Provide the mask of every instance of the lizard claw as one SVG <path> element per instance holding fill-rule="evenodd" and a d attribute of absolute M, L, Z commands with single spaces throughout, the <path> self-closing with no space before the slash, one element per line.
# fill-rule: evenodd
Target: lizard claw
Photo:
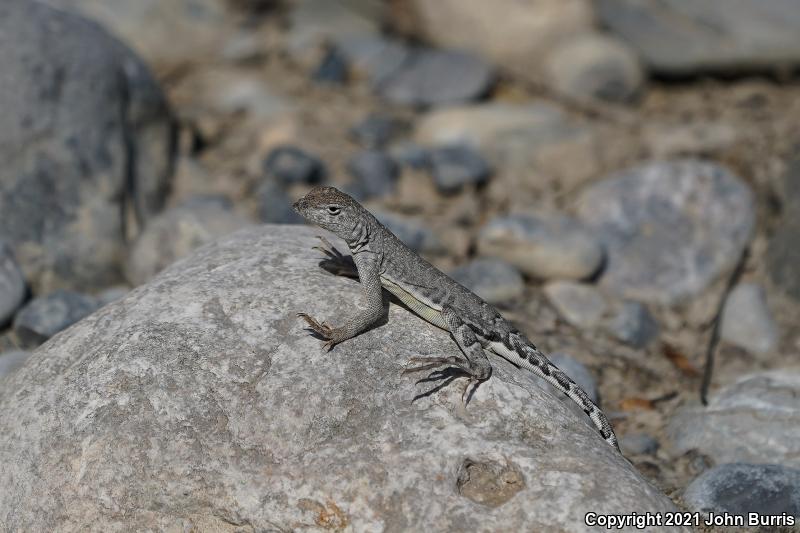
<path fill-rule="evenodd" d="M 322 345 L 322 349 L 329 352 L 336 343 L 334 339 L 334 328 L 325 322 L 319 323 L 316 319 L 305 313 L 299 313 L 296 315 L 307 323 L 311 330 L 321 337 L 326 341 Z"/>
<path fill-rule="evenodd" d="M 471 377 L 466 384 L 463 391 L 462 396 L 462 405 L 466 408 L 468 404 L 483 381 L 474 377 Z"/>

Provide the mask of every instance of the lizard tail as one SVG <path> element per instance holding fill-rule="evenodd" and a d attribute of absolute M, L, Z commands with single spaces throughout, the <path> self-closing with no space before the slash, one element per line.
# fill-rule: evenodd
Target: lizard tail
<path fill-rule="evenodd" d="M 522 335 L 518 333 L 511 333 L 510 339 L 519 354 L 524 354 L 526 361 L 530 363 L 527 367 L 536 374 L 560 390 L 577 404 L 589 417 L 605 441 L 619 451 L 618 440 L 608 419 L 600 409 L 574 381 L 556 366 L 540 351 Z"/>

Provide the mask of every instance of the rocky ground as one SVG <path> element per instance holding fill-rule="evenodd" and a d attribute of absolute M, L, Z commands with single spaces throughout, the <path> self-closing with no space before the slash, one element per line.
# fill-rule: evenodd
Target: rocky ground
<path fill-rule="evenodd" d="M 800 21 L 790 2 L 754 0 L 725 11 L 714 1 L 559 0 L 487 3 L 480 0 L 297 0 L 176 0 L 130 4 L 122 0 L 46 0 L 71 15 L 20 0 L 0 6 L 0 157 L 0 308 L 0 374 L 10 374 L 46 339 L 131 290 L 201 245 L 252 223 L 300 224 L 288 204 L 316 183 L 333 183 L 357 197 L 409 245 L 499 308 L 601 402 L 620 435 L 623 450 L 639 473 L 684 509 L 800 511 L 797 486 L 800 397 L 800 277 L 797 270 L 800 233 L 800 86 L 791 68 L 800 62 Z M 720 338 L 707 408 L 699 403 L 702 368 L 718 309 Z M 742 488 L 747 497 L 719 489 L 727 483 Z M 778 507 L 775 494 L 791 495 Z"/>

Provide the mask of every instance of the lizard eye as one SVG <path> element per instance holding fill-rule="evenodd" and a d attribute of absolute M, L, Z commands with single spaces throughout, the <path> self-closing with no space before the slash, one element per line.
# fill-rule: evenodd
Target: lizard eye
<path fill-rule="evenodd" d="M 331 215 L 335 216 L 339 214 L 340 212 L 340 208 L 335 206 L 328 206 L 327 209 L 328 213 Z"/>

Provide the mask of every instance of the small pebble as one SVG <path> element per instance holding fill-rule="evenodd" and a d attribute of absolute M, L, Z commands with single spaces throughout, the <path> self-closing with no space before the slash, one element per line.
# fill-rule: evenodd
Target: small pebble
<path fill-rule="evenodd" d="M 394 191 L 399 174 L 399 167 L 390 156 L 381 151 L 375 150 L 366 150 L 358 153 L 351 158 L 348 164 L 348 170 L 355 180 L 355 186 L 360 192 L 360 197 L 364 199 L 388 195 Z"/>
<path fill-rule="evenodd" d="M 527 214 L 514 214 L 495 218 L 481 229 L 478 238 L 478 250 L 481 255 L 500 257 L 518 268 L 526 275 L 542 279 L 565 279 L 578 280 L 590 278 L 601 268 L 604 260 L 604 248 L 585 227 L 572 218 L 558 214 L 541 215 Z"/>
<path fill-rule="evenodd" d="M 603 294 L 594 287 L 590 285 L 569 281 L 551 281 L 544 286 L 543 290 L 548 299 L 564 319 L 572 325 L 581 329 L 592 328 L 598 324 L 608 309 L 608 305 Z"/>
<path fill-rule="evenodd" d="M 336 47 L 331 47 L 326 52 L 319 65 L 312 75 L 312 79 L 317 82 L 335 84 L 346 84 L 348 76 L 348 68 L 346 60 Z"/>
<path fill-rule="evenodd" d="M 728 296 L 724 306 L 721 321 L 721 339 L 755 354 L 763 354 L 772 351 L 777 347 L 779 340 L 779 334 L 777 326 L 767 305 L 765 291 L 761 286 L 750 283 L 743 283 L 735 287 Z"/>
<path fill-rule="evenodd" d="M 643 303 L 632 301 L 627 301 L 622 303 L 618 310 L 605 324 L 607 330 L 617 339 L 636 348 L 643 348 L 656 338 L 659 332 L 659 326 L 655 319 Z"/>
<path fill-rule="evenodd" d="M 371 114 L 351 128 L 350 133 L 353 139 L 360 145 L 370 149 L 379 149 L 384 147 L 392 138 L 398 128 L 397 122 L 391 118 L 381 115 L 375 114 Z"/>
<path fill-rule="evenodd" d="M 634 51 L 618 39 L 608 35 L 589 32 L 564 41 L 553 49 L 544 63 L 544 70 L 551 85 L 560 93 L 581 100 L 597 98 L 606 100 L 623 102 L 633 99 L 641 89 L 645 77 L 643 69 Z"/>
<path fill-rule="evenodd" d="M 326 174 L 325 167 L 321 160 L 294 146 L 279 146 L 271 151 L 265 160 L 264 167 L 267 176 L 276 178 L 285 185 L 300 184 L 316 184 L 322 181 Z"/>
<path fill-rule="evenodd" d="M 659 442 L 649 434 L 643 433 L 631 433 L 621 436 L 619 441 L 620 447 L 624 454 L 629 455 L 646 455 L 653 454 L 659 449 Z"/>
<path fill-rule="evenodd" d="M 338 48 L 347 62 L 351 71 L 368 79 L 374 89 L 380 90 L 382 85 L 390 80 L 392 76 L 400 70 L 412 56 L 411 51 L 402 42 L 371 35 L 358 35 L 341 39 L 337 44 Z"/>
<path fill-rule="evenodd" d="M 424 49 L 414 52 L 410 59 L 404 62 L 378 89 L 379 94 L 388 101 L 395 104 L 415 106 L 433 106 L 460 103 L 476 100 L 485 95 L 492 86 L 494 79 L 492 68 L 488 63 L 478 57 L 462 51 Z"/>
<path fill-rule="evenodd" d="M 60 331 L 66 328 L 88 315 L 98 308 L 94 299 L 89 296 L 75 292 L 63 290 L 57 290 L 47 295 L 34 298 L 17 313 L 13 325 L 14 332 L 24 347 L 36 347 Z"/>
<path fill-rule="evenodd" d="M 31 352 L 15 350 L 6 352 L 0 353 L 0 379 L 11 374 L 12 373 L 22 366 L 30 354 Z"/>
<path fill-rule="evenodd" d="M 481 185 L 487 181 L 491 173 L 490 166 L 482 156 L 473 148 L 467 145 L 451 145 L 434 148 L 430 152 L 430 169 L 437 187 L 443 194 L 456 193 L 466 185 Z"/>
<path fill-rule="evenodd" d="M 516 268 L 501 260 L 489 258 L 479 258 L 458 267 L 449 273 L 452 278 L 469 289 L 490 304 L 499 304 L 521 296 L 524 290 L 524 281 L 522 276 Z"/>
<path fill-rule="evenodd" d="M 747 516 L 748 513 L 757 513 L 762 516 L 787 514 L 796 517 L 800 517 L 800 469 L 774 464 L 729 463 L 716 466 L 705 472 L 689 484 L 684 493 L 683 498 L 688 508 L 692 511 L 705 513 L 710 512 L 720 515 L 727 513 Z"/>
<path fill-rule="evenodd" d="M 401 164 L 416 170 L 426 169 L 430 167 L 430 151 L 423 147 L 411 141 L 407 141 L 396 144 L 390 148 L 390 153 L 393 158 Z"/>
<path fill-rule="evenodd" d="M 11 247 L 4 242 L 0 242 L 0 326 L 4 325 L 10 321 L 16 311 L 24 301 L 26 293 L 26 283 L 22 272 L 14 257 Z"/>

